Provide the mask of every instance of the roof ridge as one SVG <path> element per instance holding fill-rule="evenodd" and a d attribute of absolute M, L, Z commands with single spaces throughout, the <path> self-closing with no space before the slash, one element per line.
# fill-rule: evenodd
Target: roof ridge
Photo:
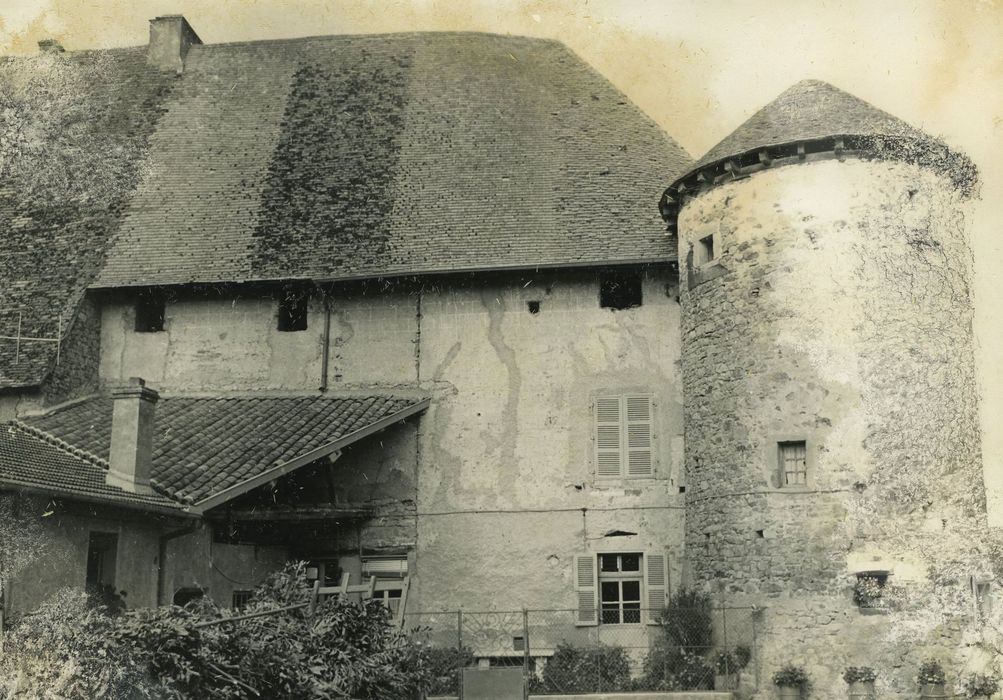
<path fill-rule="evenodd" d="M 72 399 L 49 406 L 37 409 L 32 409 L 24 412 L 22 415 L 26 417 L 38 417 L 47 416 L 94 399 L 105 397 L 107 395 L 99 391 Z"/>
<path fill-rule="evenodd" d="M 476 37 L 527 40 L 535 43 L 556 45 L 566 47 L 565 43 L 558 39 L 547 37 L 537 37 L 519 34 L 499 33 L 475 30 L 428 30 L 422 31 L 374 32 L 335 34 L 325 34 L 263 39 L 249 39 L 225 42 L 216 42 L 193 45 L 192 48 L 200 51 L 217 47 L 234 47 L 254 45 L 273 45 L 287 43 L 307 42 L 328 39 L 393 39 L 431 37 Z"/>
<path fill-rule="evenodd" d="M 64 440 L 41 429 L 13 418 L 9 423 L 24 432 L 38 438 L 70 455 L 91 463 L 107 471 L 110 467 L 109 462 L 86 450 L 76 447 Z"/>

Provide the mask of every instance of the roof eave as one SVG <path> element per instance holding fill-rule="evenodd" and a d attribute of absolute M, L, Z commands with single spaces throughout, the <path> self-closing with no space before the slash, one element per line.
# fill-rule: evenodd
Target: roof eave
<path fill-rule="evenodd" d="M 182 519 L 201 519 L 201 514 L 188 509 L 179 503 L 177 507 L 128 501 L 121 501 L 113 497 L 103 497 L 98 495 L 84 494 L 56 487 L 45 487 L 9 478 L 0 478 L 0 490 L 8 489 L 22 493 L 79 502 L 90 503 L 169 516 Z"/>

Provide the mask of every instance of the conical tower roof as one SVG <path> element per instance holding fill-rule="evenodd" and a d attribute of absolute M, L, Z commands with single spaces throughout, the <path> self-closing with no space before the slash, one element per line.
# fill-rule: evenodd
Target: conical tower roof
<path fill-rule="evenodd" d="M 932 138 L 898 118 L 879 109 L 864 101 L 825 82 L 816 80 L 804 80 L 790 87 L 774 100 L 757 112 L 733 132 L 711 149 L 693 168 L 697 169 L 724 158 L 733 157 L 753 149 L 832 136 L 889 136 L 930 142 Z"/>
<path fill-rule="evenodd" d="M 666 191 L 660 206 L 663 215 L 672 231 L 676 214 L 685 198 L 700 190 L 720 182 L 776 165 L 829 155 L 839 157 L 852 156 L 913 162 L 947 174 L 965 195 L 970 195 L 977 180 L 976 168 L 967 157 L 950 149 L 947 145 L 896 117 L 823 81 L 805 80 L 794 85 L 756 113 L 704 155 L 693 167 L 674 181 Z"/>

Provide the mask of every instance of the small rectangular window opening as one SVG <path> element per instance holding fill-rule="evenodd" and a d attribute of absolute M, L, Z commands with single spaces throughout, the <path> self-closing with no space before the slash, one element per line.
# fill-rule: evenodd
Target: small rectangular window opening
<path fill-rule="evenodd" d="M 780 469 L 781 485 L 785 487 L 790 486 L 802 486 L 807 484 L 806 447 L 806 441 L 789 441 L 778 443 L 778 449 Z"/>
<path fill-rule="evenodd" d="M 254 593 L 252 590 L 235 590 L 232 594 L 232 608 L 236 610 L 243 610 L 250 602 Z"/>
<path fill-rule="evenodd" d="M 600 281 L 600 307 L 612 310 L 624 310 L 642 306 L 642 275 L 640 271 L 624 272 L 607 273 Z"/>
<path fill-rule="evenodd" d="M 884 607 L 883 595 L 890 573 L 886 571 L 868 571 L 856 573 L 857 581 L 854 588 L 854 602 L 858 607 L 863 608 L 875 609 Z"/>
<path fill-rule="evenodd" d="M 156 289 L 140 292 L 136 299 L 135 310 L 135 320 L 134 331 L 139 332 L 160 332 L 164 330 L 166 299 L 164 294 Z"/>
<path fill-rule="evenodd" d="M 540 301 L 535 300 L 527 302 L 527 306 L 529 313 L 535 315 L 540 312 Z"/>
<path fill-rule="evenodd" d="M 714 239 L 712 234 L 698 240 L 696 248 L 697 265 L 702 265 L 711 261 L 715 258 Z"/>
<path fill-rule="evenodd" d="M 307 330 L 308 324 L 308 303 L 309 295 L 303 291 L 285 290 L 279 300 L 277 331 L 283 332 L 294 332 Z"/>

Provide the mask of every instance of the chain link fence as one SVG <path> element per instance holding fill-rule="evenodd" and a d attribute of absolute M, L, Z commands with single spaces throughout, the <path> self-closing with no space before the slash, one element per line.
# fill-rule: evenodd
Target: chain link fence
<path fill-rule="evenodd" d="M 405 627 L 429 648 L 436 680 L 428 696 L 462 697 L 462 669 L 522 666 L 529 696 L 647 691 L 730 690 L 748 698 L 758 689 L 755 628 L 752 608 L 705 607 L 652 611 L 641 609 L 620 612 L 619 622 L 608 622 L 600 615 L 601 623 L 585 626 L 577 623 L 578 610 L 466 611 L 405 614 Z"/>

